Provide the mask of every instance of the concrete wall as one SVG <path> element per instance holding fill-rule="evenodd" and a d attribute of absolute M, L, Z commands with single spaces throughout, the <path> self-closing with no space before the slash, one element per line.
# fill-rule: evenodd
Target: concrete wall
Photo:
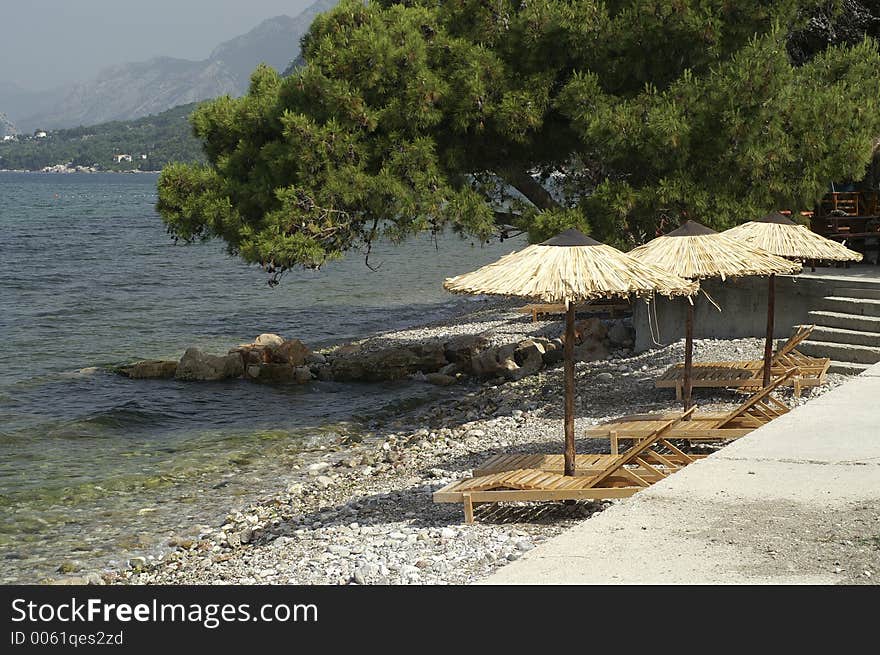
<path fill-rule="evenodd" d="M 768 277 L 746 277 L 722 282 L 718 280 L 703 280 L 701 286 L 721 308 L 720 312 L 700 293 L 695 302 L 694 338 L 731 338 L 764 337 L 766 332 L 768 289 Z M 863 286 L 857 282 L 802 276 L 776 276 L 776 305 L 774 337 L 787 339 L 795 325 L 808 323 L 808 312 L 816 308 L 816 300 L 834 293 L 835 288 Z M 639 352 L 657 346 L 651 336 L 651 327 L 656 337 L 659 330 L 659 345 L 667 345 L 684 337 L 686 299 L 671 300 L 658 295 L 655 302 L 649 304 L 642 301 L 633 301 L 633 323 L 635 331 L 635 350 Z"/>

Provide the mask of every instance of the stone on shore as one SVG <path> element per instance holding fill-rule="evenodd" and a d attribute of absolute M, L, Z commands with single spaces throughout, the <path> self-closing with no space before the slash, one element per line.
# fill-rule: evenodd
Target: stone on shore
<path fill-rule="evenodd" d="M 280 344 L 269 346 L 267 349 L 270 362 L 289 365 L 295 367 L 303 366 L 310 351 L 299 339 L 291 339 Z"/>
<path fill-rule="evenodd" d="M 265 333 L 258 336 L 254 341 L 252 345 L 259 346 L 281 346 L 284 342 L 283 338 L 276 334 L 269 333 Z"/>
<path fill-rule="evenodd" d="M 116 372 L 129 378 L 134 379 L 169 379 L 174 378 L 178 365 L 178 361 L 156 360 L 145 360 L 115 368 Z"/>
<path fill-rule="evenodd" d="M 274 363 L 265 363 L 255 366 L 248 367 L 247 373 L 249 377 L 258 382 L 263 383 L 287 383 L 296 381 L 295 367 L 286 364 Z"/>
<path fill-rule="evenodd" d="M 463 335 L 454 338 L 444 344 L 444 353 L 447 360 L 453 364 L 458 364 L 464 369 L 469 369 L 472 360 L 475 355 L 484 350 L 489 346 L 489 342 L 485 337 L 478 335 Z"/>
<path fill-rule="evenodd" d="M 230 354 L 219 356 L 206 353 L 195 347 L 191 347 L 186 350 L 176 368 L 175 378 L 179 380 L 194 380 L 207 381 L 220 380 L 239 377 L 244 373 L 242 358 L 236 354 Z"/>
<path fill-rule="evenodd" d="M 546 366 L 552 366 L 557 364 L 563 360 L 564 356 L 564 345 L 561 339 L 557 338 L 556 339 L 550 340 L 544 345 L 545 349 L 543 356 L 543 361 Z"/>
<path fill-rule="evenodd" d="M 360 348 L 355 350 L 337 350 L 330 366 L 331 378 L 337 381 L 388 381 L 404 379 L 412 374 L 420 372 L 424 374 L 436 372 L 448 363 L 446 359 L 443 344 L 437 341 L 401 346 L 396 346 L 369 351 Z"/>
<path fill-rule="evenodd" d="M 534 340 L 529 339 L 518 343 L 514 352 L 514 359 L 519 368 L 513 372 L 512 379 L 517 380 L 529 375 L 535 374 L 543 368 L 544 363 L 543 356 L 545 352 L 545 348 L 543 344 Z"/>
<path fill-rule="evenodd" d="M 439 373 L 432 373 L 425 376 L 426 381 L 432 384 L 440 386 L 448 386 L 456 383 L 456 378 L 450 375 L 446 375 L 438 372 Z"/>
<path fill-rule="evenodd" d="M 309 366 L 299 366 L 294 368 L 294 378 L 297 383 L 303 384 L 309 382 L 313 379 L 312 371 Z"/>

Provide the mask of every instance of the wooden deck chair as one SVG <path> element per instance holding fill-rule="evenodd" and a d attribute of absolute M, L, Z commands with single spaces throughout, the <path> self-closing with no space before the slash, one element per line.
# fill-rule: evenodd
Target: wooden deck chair
<path fill-rule="evenodd" d="M 626 452 L 595 460 L 595 465 L 582 475 L 562 476 L 561 460 L 557 471 L 555 461 L 551 460 L 553 469 L 525 468 L 497 470 L 485 465 L 476 469 L 482 474 L 454 482 L 434 492 L 433 499 L 436 503 L 463 503 L 466 523 L 473 523 L 473 504 L 509 501 L 542 501 L 604 499 L 628 497 L 675 472 L 698 458 L 683 452 L 666 439 L 668 432 L 688 417 L 695 410 L 691 409 L 678 418 L 667 421 L 646 438 L 634 443 Z"/>
<path fill-rule="evenodd" d="M 807 338 L 815 326 L 807 325 L 798 327 L 796 331 L 773 355 L 771 362 L 771 377 L 779 377 L 792 367 L 797 367 L 798 372 L 787 380 L 786 384 L 794 387 L 794 397 L 800 397 L 803 388 L 818 386 L 825 383 L 831 359 L 806 356 L 796 350 L 797 346 Z M 763 360 L 743 360 L 726 362 L 694 362 L 692 369 L 692 387 L 717 387 L 750 389 L 763 387 Z M 684 385 L 683 364 L 676 364 L 668 369 L 655 380 L 655 388 L 675 388 L 677 400 L 682 398 Z"/>
<path fill-rule="evenodd" d="M 613 318 L 620 313 L 626 313 L 631 307 L 629 300 L 611 299 L 599 299 L 584 303 L 577 303 L 575 307 L 577 312 L 607 313 Z M 533 322 L 537 322 L 539 316 L 544 315 L 564 314 L 567 306 L 563 303 L 531 303 L 517 309 L 520 313 L 531 314 Z"/>
<path fill-rule="evenodd" d="M 753 394 L 744 402 L 730 412 L 695 412 L 690 419 L 667 432 L 667 438 L 694 441 L 710 441 L 731 440 L 744 436 L 759 427 L 789 411 L 785 404 L 773 396 L 772 392 L 797 374 L 798 368 L 791 368 L 784 375 L 774 378 L 769 386 Z M 641 439 L 647 437 L 663 421 L 681 416 L 681 412 L 665 412 L 654 414 L 628 415 L 586 430 L 586 437 L 610 438 L 612 454 L 618 452 L 620 439 Z"/>

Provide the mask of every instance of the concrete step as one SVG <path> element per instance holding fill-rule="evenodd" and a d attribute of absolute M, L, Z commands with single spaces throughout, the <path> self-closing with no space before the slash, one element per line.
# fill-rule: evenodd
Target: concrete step
<path fill-rule="evenodd" d="M 880 362 L 880 347 L 875 347 L 860 345 L 842 344 L 820 341 L 807 340 L 801 343 L 797 349 L 805 355 L 816 357 L 829 357 L 836 361 L 869 364 Z"/>
<path fill-rule="evenodd" d="M 821 299 L 818 303 L 818 309 L 828 311 L 859 315 L 880 317 L 880 300 L 837 296 L 829 296 Z"/>
<path fill-rule="evenodd" d="M 880 317 L 866 316 L 856 315 L 847 313 L 818 310 L 809 311 L 809 323 L 815 325 L 817 330 L 820 326 L 870 332 L 876 332 L 880 333 Z"/>
<path fill-rule="evenodd" d="M 835 373 L 847 375 L 857 375 L 870 368 L 871 364 L 863 364 L 847 362 L 843 362 L 832 360 L 828 370 L 829 373 Z"/>
<path fill-rule="evenodd" d="M 868 288 L 858 288 L 844 287 L 834 288 L 832 292 L 832 296 L 855 298 L 877 299 L 880 300 L 880 286 L 876 287 Z"/>
<path fill-rule="evenodd" d="M 809 336 L 809 340 L 813 341 L 843 344 L 860 345 L 876 347 L 880 347 L 880 332 L 865 331 L 823 326 L 824 325 L 816 325 Z"/>

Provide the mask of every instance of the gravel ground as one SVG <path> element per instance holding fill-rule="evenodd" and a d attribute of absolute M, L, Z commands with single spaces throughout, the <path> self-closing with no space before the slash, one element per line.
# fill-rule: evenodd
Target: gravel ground
<path fill-rule="evenodd" d="M 461 505 L 432 503 L 432 492 L 458 478 L 469 476 L 475 465 L 501 452 L 562 452 L 562 367 L 555 367 L 516 381 L 460 384 L 458 396 L 388 419 L 371 433 L 343 435 L 337 444 L 303 467 L 301 480 L 266 496 L 245 510 L 229 513 L 224 524 L 204 530 L 194 538 L 172 537 L 165 552 L 151 558 L 132 558 L 128 569 L 85 576 L 90 582 L 130 584 L 462 584 L 478 580 L 570 526 L 619 501 L 595 502 L 488 505 L 477 508 L 475 525 L 464 525 Z M 672 390 L 654 388 L 653 379 L 674 362 L 683 360 L 682 342 L 640 354 L 614 351 L 610 359 L 576 365 L 576 435 L 587 427 L 624 414 L 678 408 Z M 503 344 L 531 335 L 559 336 L 560 322 L 538 322 L 511 310 L 511 304 L 498 303 L 446 323 L 387 334 L 370 340 L 370 347 L 461 334 L 483 334 Z M 695 341 L 695 361 L 758 358 L 764 345 L 760 339 Z M 737 406 L 742 397 L 731 390 L 695 389 L 694 396 L 701 409 L 720 410 Z M 800 404 L 842 383 L 847 376 L 829 375 L 829 383 L 795 401 L 786 389 L 780 395 L 790 405 Z M 607 452 L 607 440 L 579 438 L 577 452 Z M 693 448 L 709 452 L 721 445 L 702 445 Z"/>

